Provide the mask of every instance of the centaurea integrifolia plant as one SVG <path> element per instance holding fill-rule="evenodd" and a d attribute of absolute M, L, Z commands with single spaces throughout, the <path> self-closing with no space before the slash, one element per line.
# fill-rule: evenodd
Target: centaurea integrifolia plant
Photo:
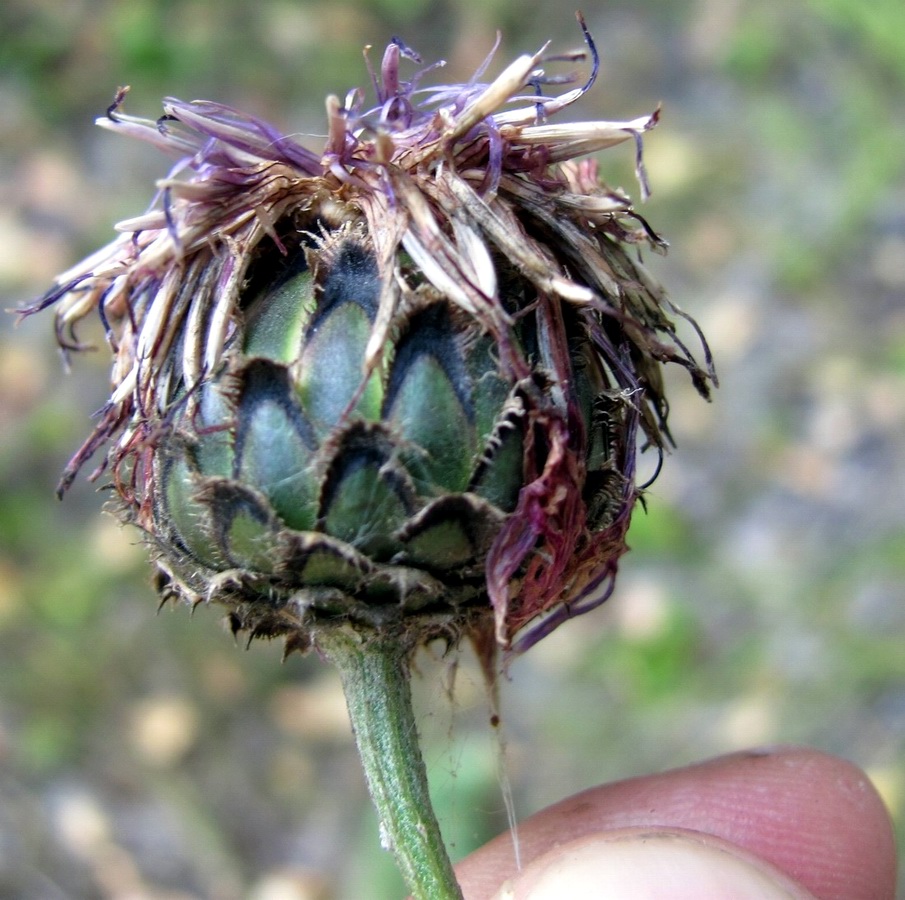
<path fill-rule="evenodd" d="M 658 112 L 628 121 L 557 122 L 558 116 L 592 87 L 598 69 L 597 51 L 582 21 L 588 51 L 551 57 L 546 50 L 520 57 L 492 81 L 422 87 L 423 69 L 406 82 L 401 65 L 421 63 L 400 41 L 391 43 L 372 79 L 378 105 L 366 109 L 361 91 L 327 99 L 328 139 L 318 152 L 264 122 L 217 103 L 168 100 L 156 122 L 125 114 L 123 88 L 99 125 L 150 142 L 177 160 L 146 214 L 118 224 L 119 238 L 60 277 L 55 287 L 25 315 L 54 306 L 60 346 L 80 351 L 76 325 L 89 314 L 101 317 L 113 355 L 112 393 L 92 433 L 63 474 L 61 494 L 92 455 L 104 454 L 93 476 L 111 478 L 119 517 L 141 529 L 154 556 L 160 598 L 222 604 L 234 633 L 285 638 L 286 651 L 315 649 L 340 667 L 358 744 L 385 833 L 413 893 L 422 899 L 460 896 L 429 800 L 409 702 L 409 663 L 416 648 L 431 640 L 472 641 L 492 674 L 498 651 L 521 652 L 563 622 L 599 605 L 610 594 L 633 510 L 643 490 L 635 481 L 639 442 L 661 456 L 670 443 L 661 365 L 682 365 L 704 397 L 715 379 L 704 340 L 702 365 L 677 337 L 673 318 L 683 316 L 638 261 L 640 248 L 666 248 L 626 195 L 603 184 L 591 154 L 623 142 L 633 143 L 642 197 L 647 193 L 640 138 L 657 123 Z M 579 86 L 545 68 L 590 54 L 591 75 Z"/>

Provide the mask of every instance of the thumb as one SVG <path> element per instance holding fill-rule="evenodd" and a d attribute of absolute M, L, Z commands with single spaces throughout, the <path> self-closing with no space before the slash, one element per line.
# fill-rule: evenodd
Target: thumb
<path fill-rule="evenodd" d="M 495 900 L 561 900 L 565 896 L 577 900 L 699 900 L 703 896 L 725 900 L 814 900 L 813 895 L 787 878 L 783 873 L 732 844 L 699 832 L 680 830 L 656 830 L 636 828 L 588 835 L 555 847 L 508 880 L 496 895 Z"/>

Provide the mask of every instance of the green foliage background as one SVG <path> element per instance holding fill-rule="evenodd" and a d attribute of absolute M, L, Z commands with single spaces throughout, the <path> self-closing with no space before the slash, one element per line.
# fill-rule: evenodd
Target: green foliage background
<path fill-rule="evenodd" d="M 509 775 L 519 816 L 598 781 L 641 773 L 760 743 L 805 742 L 852 759 L 872 775 L 903 833 L 905 813 L 905 9 L 899 0 L 756 0 L 610 0 L 584 7 L 603 56 L 602 76 L 580 115 L 616 118 L 642 114 L 664 101 L 663 123 L 646 141 L 654 194 L 643 212 L 673 244 L 669 259 L 650 261 L 680 304 L 699 319 L 712 342 L 723 386 L 709 407 L 673 372 L 673 427 L 678 446 L 636 518 L 617 593 L 605 608 L 563 628 L 513 665 L 502 693 Z M 0 322 L 0 896 L 20 898 L 384 898 L 403 894 L 389 859 L 379 850 L 335 675 L 313 658 L 281 661 L 278 646 L 235 647 L 212 610 L 155 612 L 143 550 L 98 509 L 104 497 L 82 480 L 61 505 L 53 496 L 57 476 L 103 399 L 109 368 L 104 352 L 82 356 L 64 377 L 47 321 L 31 320 L 17 329 L 11 315 Z M 320 142 L 324 94 L 368 85 L 360 49 L 399 33 L 426 58 L 450 61 L 443 78 L 466 79 L 503 32 L 492 71 L 548 39 L 563 49 L 580 44 L 579 30 L 560 5 L 529 0 L 278 0 L 207 2 L 80 0 L 7 0 L 0 10 L 0 304 L 12 308 L 40 295 L 55 275 L 109 238 L 111 222 L 143 211 L 168 162 L 92 126 L 120 83 L 133 85 L 127 108 L 153 118 L 162 95 L 223 100 Z M 506 826 L 496 752 L 479 675 L 466 654 L 454 679 L 451 662 L 423 655 L 418 690 L 427 755 L 445 827 L 458 857 Z M 603 177 L 634 190 L 630 149 L 604 155 Z"/>

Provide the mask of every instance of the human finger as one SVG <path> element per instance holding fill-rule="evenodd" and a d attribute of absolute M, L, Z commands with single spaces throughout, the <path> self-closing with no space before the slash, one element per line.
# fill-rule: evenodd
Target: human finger
<path fill-rule="evenodd" d="M 822 900 L 874 900 L 895 897 L 895 844 L 888 812 L 867 777 L 851 763 L 810 749 L 794 747 L 749 751 L 662 773 L 595 787 L 562 801 L 534 815 L 517 828 L 521 862 L 526 866 L 555 846 L 591 834 L 628 828 L 685 829 L 715 836 L 775 866 Z M 464 860 L 456 869 L 467 900 L 491 898 L 503 882 L 517 872 L 511 836 L 505 833 Z"/>

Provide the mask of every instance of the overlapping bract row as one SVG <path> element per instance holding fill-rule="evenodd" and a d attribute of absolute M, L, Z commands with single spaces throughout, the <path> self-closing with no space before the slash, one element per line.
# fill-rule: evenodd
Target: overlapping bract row
<path fill-rule="evenodd" d="M 240 310 L 241 325 L 226 352 L 226 370 L 191 394 L 180 381 L 166 405 L 175 411 L 166 435 L 157 445 L 152 476 L 156 484 L 153 532 L 178 583 L 202 596 L 273 596 L 274 602 L 262 609 L 255 601 L 238 605 L 236 624 L 264 634 L 296 631 L 308 616 L 345 614 L 374 622 L 406 612 L 470 615 L 469 606 L 487 607 L 485 561 L 503 524 L 516 508 L 523 485 L 537 479 L 552 448 L 535 420 L 538 408 L 571 408 L 571 451 L 580 457 L 588 525 L 608 524 L 628 487 L 613 458 L 616 423 L 604 413 L 607 375 L 573 312 L 563 321 L 570 371 L 567 383 L 554 382 L 542 367 L 523 380 L 508 378 L 500 369 L 495 345 L 472 320 L 433 287 L 404 253 L 396 264 L 401 306 L 380 368 L 366 373 L 362 364 L 378 310 L 382 279 L 365 229 L 351 225 L 321 234 L 289 219 L 281 224 L 284 254 L 271 247 L 252 262 Z M 501 302 L 512 322 L 510 340 L 527 360 L 541 353 L 531 285 L 500 257 Z"/>

